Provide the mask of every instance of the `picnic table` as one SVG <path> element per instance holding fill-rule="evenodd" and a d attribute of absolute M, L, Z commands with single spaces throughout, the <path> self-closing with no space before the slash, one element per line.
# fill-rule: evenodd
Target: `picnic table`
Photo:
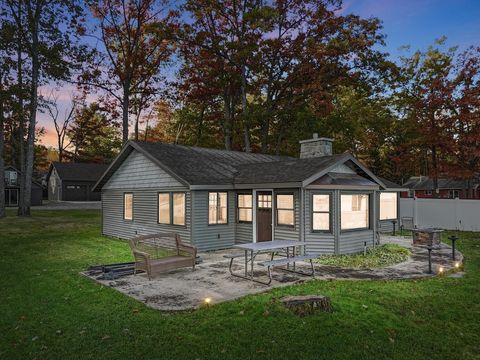
<path fill-rule="evenodd" d="M 296 255 L 296 247 L 305 247 L 306 243 L 294 240 L 275 240 L 273 241 L 269 241 L 253 243 L 237 244 L 232 247 L 238 249 L 245 251 L 241 254 L 227 255 L 223 256 L 230 259 L 230 263 L 229 270 L 232 276 L 241 278 L 267 285 L 271 284 L 272 278 L 271 269 L 277 266 L 286 265 L 286 269 L 282 269 L 302 275 L 315 276 L 314 268 L 312 260 L 318 256 L 314 255 Z M 254 278 L 254 272 L 253 270 L 255 257 L 259 254 L 266 254 L 270 253 L 271 257 L 270 261 L 259 262 L 258 265 L 266 267 L 268 271 L 269 281 L 265 282 Z M 244 265 L 245 263 L 244 275 L 238 274 L 233 272 L 232 267 L 234 259 L 244 257 Z M 310 260 L 311 269 L 311 273 L 304 273 L 306 272 L 296 270 L 295 263 L 299 261 L 307 261 Z M 287 255 L 279 259 L 274 259 L 274 256 L 280 251 L 284 251 Z M 290 264 L 293 264 L 293 270 L 290 269 Z M 250 271 L 249 268 L 248 263 L 250 263 Z"/>

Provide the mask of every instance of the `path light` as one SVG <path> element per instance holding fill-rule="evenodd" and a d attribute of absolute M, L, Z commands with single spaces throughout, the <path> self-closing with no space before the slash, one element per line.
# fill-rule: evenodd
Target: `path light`
<path fill-rule="evenodd" d="M 210 305 L 211 301 L 211 298 L 208 297 L 204 299 L 205 306 L 206 305 Z"/>
<path fill-rule="evenodd" d="M 458 241 L 458 237 L 454 235 L 453 235 L 449 237 L 449 240 L 453 241 L 452 242 L 452 260 L 455 260 L 455 243 L 457 239 Z"/>
<path fill-rule="evenodd" d="M 457 263 L 456 261 L 454 265 L 456 269 L 459 269 L 460 267 L 460 262 L 457 261 Z"/>
<path fill-rule="evenodd" d="M 441 274 L 445 273 L 444 272 L 444 267 L 442 266 L 441 265 L 438 269 L 438 273 Z"/>
<path fill-rule="evenodd" d="M 428 254 L 428 273 L 432 274 L 432 267 L 431 256 L 432 246 L 430 245 L 427 246 Z"/>

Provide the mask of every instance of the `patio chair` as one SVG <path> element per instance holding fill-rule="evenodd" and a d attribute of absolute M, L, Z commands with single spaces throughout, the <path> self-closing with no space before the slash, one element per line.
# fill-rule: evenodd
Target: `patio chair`
<path fill-rule="evenodd" d="M 195 271 L 195 262 L 197 251 L 195 247 L 183 243 L 180 238 L 179 234 L 175 233 L 157 233 L 159 234 L 145 235 L 134 238 L 129 241 L 135 260 L 134 276 L 139 271 L 145 271 L 150 281 L 154 275 L 171 270 L 191 266 Z"/>

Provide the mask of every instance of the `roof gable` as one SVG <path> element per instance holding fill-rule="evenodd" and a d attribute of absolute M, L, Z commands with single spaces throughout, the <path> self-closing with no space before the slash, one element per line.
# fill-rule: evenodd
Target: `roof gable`
<path fill-rule="evenodd" d="M 103 174 L 106 170 L 108 166 L 104 164 L 88 163 L 68 163 L 52 162 L 47 177 L 47 182 L 54 168 L 58 176 L 61 180 L 68 181 L 85 181 L 96 182 Z"/>

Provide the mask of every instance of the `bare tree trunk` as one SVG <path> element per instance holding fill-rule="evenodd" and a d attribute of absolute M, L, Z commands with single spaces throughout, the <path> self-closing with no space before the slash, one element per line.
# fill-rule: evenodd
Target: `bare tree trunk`
<path fill-rule="evenodd" d="M 19 185 L 19 193 L 18 202 L 19 216 L 20 214 L 20 208 L 24 208 L 24 199 L 25 179 L 24 177 L 26 168 L 25 165 L 25 116 L 23 96 L 22 89 L 23 91 L 23 78 L 22 39 L 22 35 L 19 31 L 18 35 L 17 52 L 17 78 L 18 88 L 20 91 L 19 95 L 18 118 L 18 137 L 17 141 L 19 153 L 19 160 L 18 167 L 20 171 L 20 176 L 18 177 Z M 22 19 L 22 1 L 18 1 L 18 18 Z"/>
<path fill-rule="evenodd" d="M 30 100 L 30 108 L 26 156 L 25 167 L 25 171 L 22 175 L 24 178 L 24 189 L 23 204 L 18 209 L 18 216 L 30 216 L 31 196 L 33 171 L 35 139 L 36 121 L 36 115 L 38 103 L 38 93 L 39 65 L 38 33 L 40 16 L 39 11 L 36 11 L 32 26 L 32 42 L 31 46 L 32 72 Z"/>
<path fill-rule="evenodd" d="M 140 111 L 138 111 L 138 113 L 136 115 L 134 131 L 134 138 L 137 142 L 139 139 L 139 127 Z"/>
<path fill-rule="evenodd" d="M 122 114 L 122 123 L 123 129 L 122 134 L 123 134 L 122 138 L 122 142 L 123 146 L 127 141 L 128 143 L 129 135 L 129 111 L 130 89 L 130 81 L 125 81 L 123 88 Z"/>
<path fill-rule="evenodd" d="M 242 66 L 241 93 L 242 99 L 242 110 L 244 138 L 245 152 L 251 152 L 250 131 L 248 123 L 248 114 L 247 103 L 246 80 L 246 68 L 244 64 Z"/>
<path fill-rule="evenodd" d="M 2 78 L 0 73 L 0 218 L 4 218 L 6 216 L 5 207 L 5 172 L 4 167 L 5 169 L 4 156 L 4 111 L 3 107 L 4 97 L 2 86 Z"/>
<path fill-rule="evenodd" d="M 231 108 L 231 96 L 232 95 L 228 94 L 228 90 L 224 90 L 223 101 L 224 99 L 224 137 L 225 149 L 227 150 L 231 150 L 232 148 L 232 136 L 233 120 Z"/>

